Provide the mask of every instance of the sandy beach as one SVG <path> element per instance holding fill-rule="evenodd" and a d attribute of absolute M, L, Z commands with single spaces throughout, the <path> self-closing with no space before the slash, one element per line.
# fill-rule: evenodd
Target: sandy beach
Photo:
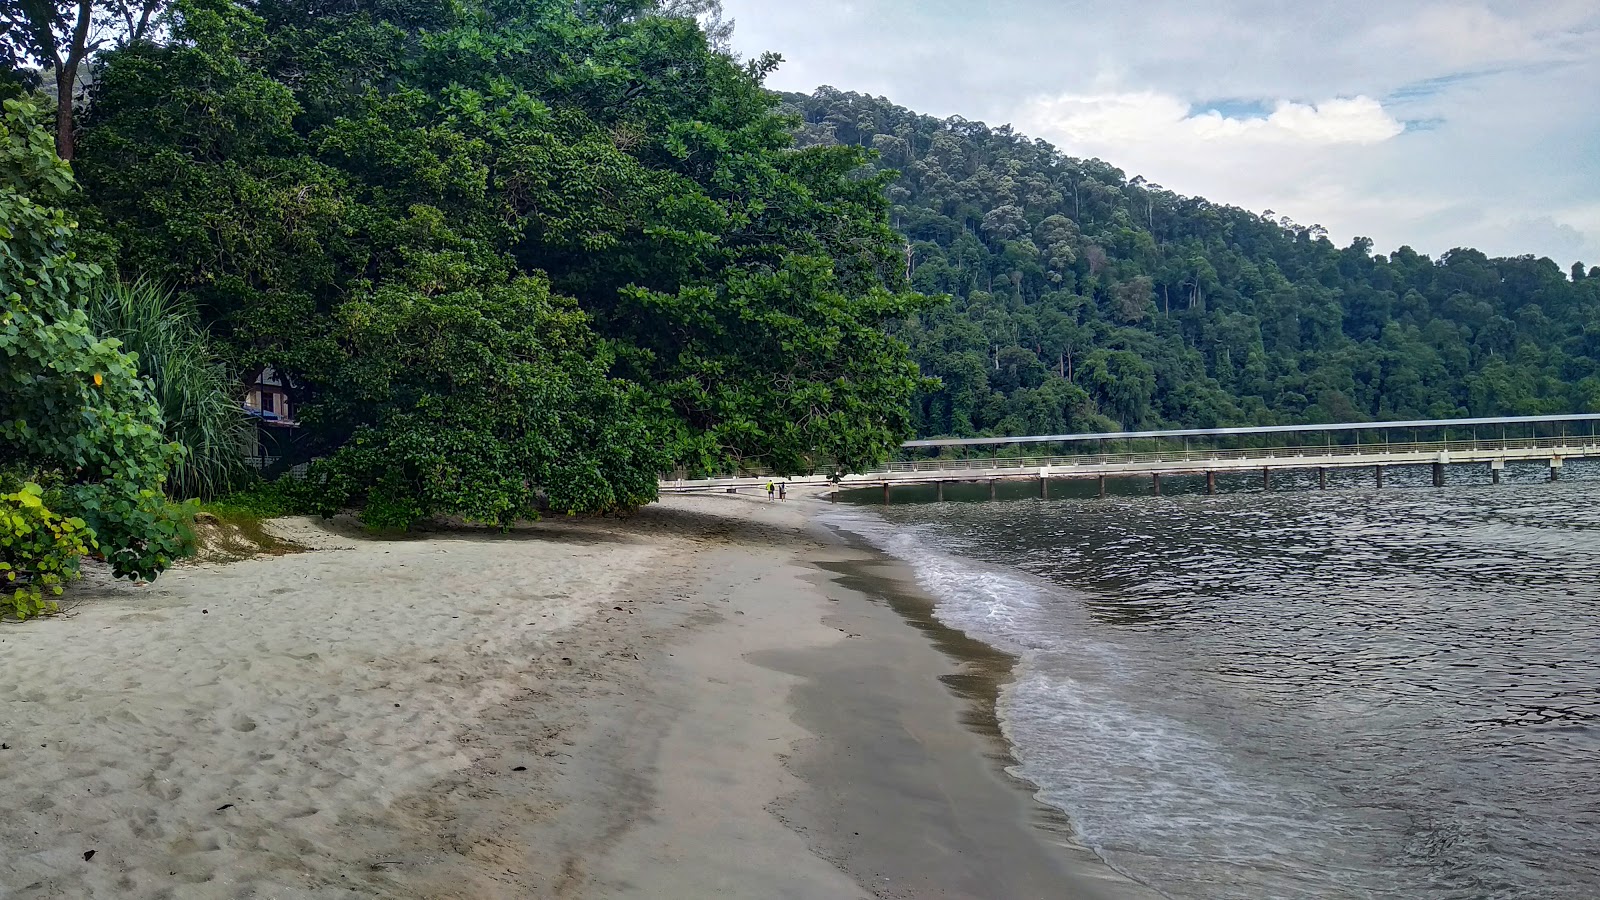
<path fill-rule="evenodd" d="M 990 702 L 1006 661 L 936 625 L 904 572 L 874 552 L 849 545 L 812 521 L 819 504 L 720 496 L 672 497 L 627 519 L 551 520 L 505 533 L 456 529 L 382 540 L 337 523 L 285 519 L 272 526 L 307 552 L 175 569 L 153 585 L 118 584 L 93 574 L 71 594 L 68 616 L 0 627 L 0 898 L 1126 897 L 1146 894 L 1071 844 L 1069 830 L 1007 774 Z"/>

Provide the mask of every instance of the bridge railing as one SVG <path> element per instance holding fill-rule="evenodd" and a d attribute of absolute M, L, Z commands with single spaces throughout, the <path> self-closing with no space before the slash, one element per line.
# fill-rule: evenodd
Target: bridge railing
<path fill-rule="evenodd" d="M 856 474 L 860 476 L 925 472 L 1031 470 L 1047 467 L 1060 471 L 1082 466 L 1106 466 L 1241 460 L 1252 460 L 1271 465 L 1274 461 L 1315 458 L 1338 458 L 1347 459 L 1391 455 L 1421 456 L 1452 452 L 1541 451 L 1557 452 L 1583 449 L 1592 454 L 1600 450 L 1600 438 L 1582 435 L 1535 438 L 1310 445 L 1287 447 L 1236 449 L 1183 449 L 1022 457 L 997 457 L 937 458 L 894 462 Z M 679 479 L 669 474 L 662 477 L 666 481 L 777 477 L 770 470 L 754 468 L 700 479 Z"/>
<path fill-rule="evenodd" d="M 1068 469 L 1077 466 L 1134 465 L 1153 463 L 1174 463 L 1231 460 L 1260 460 L 1269 463 L 1274 460 L 1309 458 L 1343 458 L 1391 455 L 1428 455 L 1450 452 L 1472 452 L 1554 450 L 1596 446 L 1600 441 L 1593 437 L 1575 436 L 1567 438 L 1372 443 L 1359 445 L 1337 444 L 1268 448 L 1167 450 L 1115 453 L 1095 453 L 1033 457 L 1000 457 L 898 461 L 864 474 L 880 474 L 917 472 L 1055 468 Z"/>

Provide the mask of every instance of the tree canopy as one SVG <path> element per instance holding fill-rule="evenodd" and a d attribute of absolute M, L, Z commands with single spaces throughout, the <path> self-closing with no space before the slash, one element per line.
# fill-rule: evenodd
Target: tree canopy
<path fill-rule="evenodd" d="M 436 2 L 328 6 L 296 0 L 182 0 L 171 7 L 169 41 L 133 43 L 102 55 L 80 129 L 76 168 L 85 188 L 84 219 L 124 275 L 152 278 L 187 292 L 239 371 L 269 366 L 289 379 L 308 431 L 300 452 L 324 458 L 312 475 L 327 503 L 362 502 L 385 525 L 447 511 L 502 523 L 538 508 L 621 509 L 652 500 L 659 472 L 759 465 L 783 472 L 857 468 L 885 458 L 911 430 L 910 399 L 922 380 L 887 324 L 929 304 L 906 288 L 881 176 L 864 176 L 867 148 L 794 146 L 791 124 L 761 83 L 775 58 L 740 63 L 712 46 L 695 18 L 705 3 L 662 11 L 650 3 Z"/>

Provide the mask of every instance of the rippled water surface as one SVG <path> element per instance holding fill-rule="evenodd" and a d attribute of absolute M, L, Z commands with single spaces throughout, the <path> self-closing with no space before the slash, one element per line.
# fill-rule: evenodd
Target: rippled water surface
<path fill-rule="evenodd" d="M 1215 498 L 1189 493 L 1197 484 L 1164 482 L 1166 497 L 918 503 L 840 513 L 840 521 L 913 565 L 948 623 L 1022 655 L 1017 681 L 1002 696 L 1001 711 L 1024 774 L 1072 818 L 1084 841 L 1116 867 L 1176 897 L 1600 898 L 1600 468 L 1569 464 L 1567 479 L 1551 486 L 1531 467 L 1496 487 L 1456 474 L 1444 489 L 1421 486 L 1422 476 L 1393 475 L 1383 492 L 1347 475 L 1326 492 L 1276 477 L 1273 493 L 1242 481 Z"/>

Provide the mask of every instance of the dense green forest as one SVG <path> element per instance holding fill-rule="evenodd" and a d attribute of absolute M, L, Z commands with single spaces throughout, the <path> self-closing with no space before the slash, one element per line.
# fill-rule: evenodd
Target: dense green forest
<path fill-rule="evenodd" d="M 400 525 L 443 512 L 498 524 L 541 512 L 625 509 L 653 500 L 660 472 L 760 465 L 785 472 L 858 468 L 886 458 L 908 432 L 917 369 L 885 326 L 928 303 L 906 289 L 881 178 L 860 177 L 870 151 L 852 147 L 795 148 L 790 122 L 761 83 L 777 59 L 737 60 L 716 48 L 695 16 L 706 5 L 544 0 L 325 4 L 314 0 L 179 0 L 156 13 L 157 28 L 99 51 L 72 119 L 56 116 L 55 145 L 77 179 L 71 202 L 81 232 L 73 251 L 117 281 L 145 280 L 176 291 L 209 332 L 226 363 L 241 376 L 269 366 L 289 380 L 302 424 L 291 457 L 314 460 L 308 494 L 326 509 L 357 504 L 373 524 Z M 14 90 L 27 91 L 26 48 L 12 53 Z M 54 21 L 57 43 L 75 40 L 66 15 Z"/>
<path fill-rule="evenodd" d="M 1059 433 L 1168 425 L 1211 426 L 1600 411 L 1600 269 L 1564 271 L 1548 258 L 1490 259 L 1474 249 L 1456 249 L 1435 260 L 1405 248 L 1378 256 L 1365 238 L 1337 248 L 1321 230 L 1170 192 L 1098 160 L 1078 160 L 1005 127 L 922 116 L 878 98 L 823 88 L 811 95 L 785 95 L 785 108 L 802 119 L 800 144 L 872 148 L 875 170 L 900 173 L 888 188 L 894 227 L 906 237 L 901 261 L 917 291 L 950 295 L 954 302 L 904 318 L 892 330 L 909 344 L 923 372 L 942 381 L 916 400 L 916 428 L 921 436 Z"/>

